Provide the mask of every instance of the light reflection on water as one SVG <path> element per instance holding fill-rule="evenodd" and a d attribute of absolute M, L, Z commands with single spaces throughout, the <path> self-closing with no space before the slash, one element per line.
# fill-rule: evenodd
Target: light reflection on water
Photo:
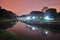
<path fill-rule="evenodd" d="M 28 27 L 27 29 L 26 26 L 24 23 L 18 22 L 17 22 L 15 26 L 14 24 L 14 27 L 7 29 L 7 31 L 12 32 L 14 32 L 18 35 L 23 36 L 27 38 L 27 37 L 30 38 L 43 39 L 41 38 L 45 39 L 50 40 L 48 39 L 55 40 L 60 39 L 60 32 L 59 34 L 60 31 L 59 30 L 55 30 L 51 29 L 53 30 L 49 29 L 46 29 L 46 28 L 42 30 L 35 31 L 31 31 Z M 32 37 L 32 35 L 33 35 L 33 36 Z"/>

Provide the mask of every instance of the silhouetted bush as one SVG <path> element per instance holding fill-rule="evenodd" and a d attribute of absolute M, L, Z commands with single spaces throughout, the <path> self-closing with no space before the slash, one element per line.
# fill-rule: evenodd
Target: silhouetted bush
<path fill-rule="evenodd" d="M 16 19 L 16 14 L 11 11 L 4 9 L 3 10 L 0 6 L 0 29 L 6 29 L 12 27 L 13 27 L 14 23 L 15 25 Z"/>
<path fill-rule="evenodd" d="M 2 30 L 0 30 L 0 40 L 23 40 L 23 38 L 18 36 L 14 33 L 10 33 L 6 31 Z"/>

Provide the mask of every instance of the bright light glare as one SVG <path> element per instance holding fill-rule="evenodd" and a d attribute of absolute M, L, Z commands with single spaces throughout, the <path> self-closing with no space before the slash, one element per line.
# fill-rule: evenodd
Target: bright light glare
<path fill-rule="evenodd" d="M 48 31 L 45 31 L 45 34 L 48 34 Z"/>
<path fill-rule="evenodd" d="M 27 20 L 30 20 L 31 19 L 29 15 L 27 18 Z"/>
<path fill-rule="evenodd" d="M 39 29 L 33 26 L 27 25 L 27 28 L 31 28 L 32 31 L 39 30 Z"/>
<path fill-rule="evenodd" d="M 35 19 L 35 16 L 33 16 L 32 19 Z"/>
<path fill-rule="evenodd" d="M 46 20 L 50 20 L 50 17 L 49 16 L 45 16 L 44 19 Z"/>
<path fill-rule="evenodd" d="M 35 30 L 37 28 L 33 27 L 32 26 L 32 30 Z"/>

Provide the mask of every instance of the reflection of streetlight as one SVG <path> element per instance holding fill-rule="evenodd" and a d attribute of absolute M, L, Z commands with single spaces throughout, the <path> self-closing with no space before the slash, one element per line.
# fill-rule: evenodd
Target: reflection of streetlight
<path fill-rule="evenodd" d="M 42 32 L 44 36 L 45 36 L 49 35 L 50 31 L 46 30 L 42 30 L 44 31 Z"/>
<path fill-rule="evenodd" d="M 33 26 L 29 25 L 25 26 L 33 31 L 38 31 L 39 29 Z"/>
<path fill-rule="evenodd" d="M 35 27 L 32 26 L 32 30 L 34 31 L 38 31 L 39 29 Z"/>
<path fill-rule="evenodd" d="M 32 26 L 32 30 L 35 30 L 37 28 L 33 27 Z"/>
<path fill-rule="evenodd" d="M 45 31 L 45 34 L 48 34 L 48 31 Z"/>

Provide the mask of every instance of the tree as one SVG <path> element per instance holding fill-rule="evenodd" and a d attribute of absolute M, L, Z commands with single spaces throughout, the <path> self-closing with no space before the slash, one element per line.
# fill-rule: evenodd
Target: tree
<path fill-rule="evenodd" d="M 15 21 L 16 17 L 15 13 L 14 13 L 11 11 L 4 9 L 3 10 L 0 6 L 0 29 L 6 29 L 13 26 L 15 24 L 16 20 Z"/>
<path fill-rule="evenodd" d="M 50 16 L 50 17 L 55 19 L 56 21 L 59 16 L 56 9 L 54 8 L 49 8 L 48 11 L 47 9 L 45 14 Z"/>
<path fill-rule="evenodd" d="M 2 30 L 0 30 L 0 40 L 23 40 L 23 37 L 19 36 L 14 33 L 12 33 Z"/>
<path fill-rule="evenodd" d="M 8 18 L 6 19 L 16 18 L 15 12 L 14 14 L 12 11 L 11 11 L 4 9 L 0 8 L 0 18 Z"/>
<path fill-rule="evenodd" d="M 6 29 L 11 28 L 9 27 L 14 27 L 12 26 L 16 24 L 16 20 L 15 20 L 17 16 L 15 15 L 16 14 L 11 11 L 4 9 L 3 10 L 0 6 L 0 40 L 23 40 L 23 38 L 19 36 L 14 33 L 7 32 Z"/>

